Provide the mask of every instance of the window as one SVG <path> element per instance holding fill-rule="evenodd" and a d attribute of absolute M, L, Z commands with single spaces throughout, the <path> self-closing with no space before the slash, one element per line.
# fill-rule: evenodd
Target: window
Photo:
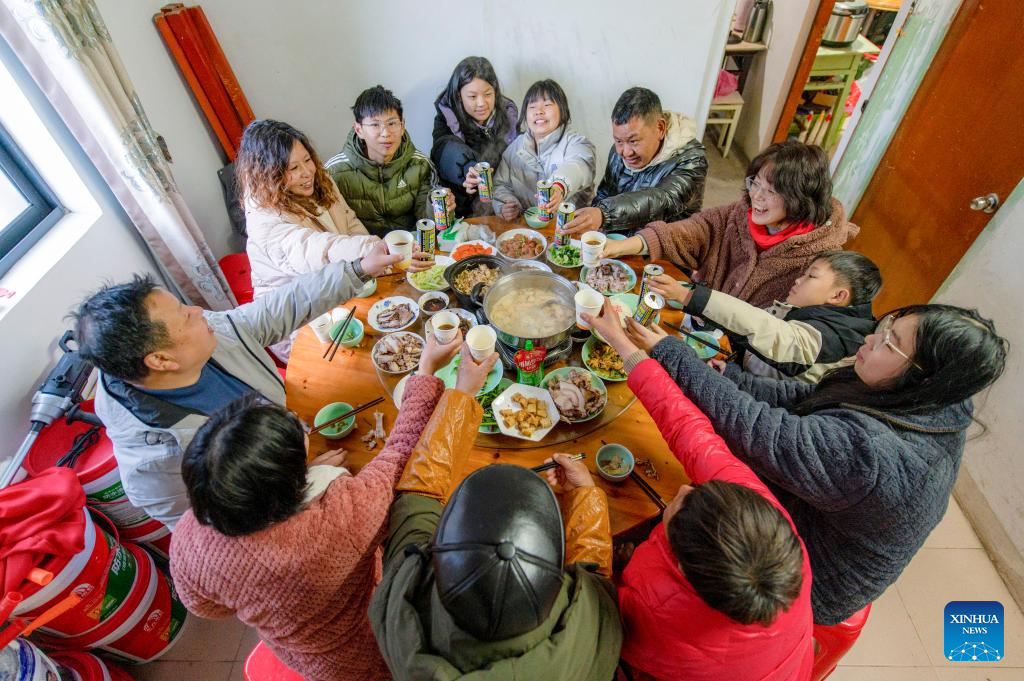
<path fill-rule="evenodd" d="M 65 212 L 55 196 L 31 165 L 5 129 L 0 126 L 0 275 L 5 274 L 13 265 Z"/>

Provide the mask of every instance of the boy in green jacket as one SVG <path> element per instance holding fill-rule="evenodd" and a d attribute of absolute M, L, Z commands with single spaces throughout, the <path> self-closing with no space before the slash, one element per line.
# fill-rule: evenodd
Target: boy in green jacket
<path fill-rule="evenodd" d="M 382 237 L 393 229 L 414 230 L 417 219 L 432 219 L 433 215 L 429 196 L 437 177 L 429 159 L 417 150 L 405 129 L 401 102 L 390 90 L 378 85 L 361 92 L 352 108 L 355 119 L 343 150 L 326 161 L 325 168 L 338 186 L 345 200 L 370 233 Z"/>

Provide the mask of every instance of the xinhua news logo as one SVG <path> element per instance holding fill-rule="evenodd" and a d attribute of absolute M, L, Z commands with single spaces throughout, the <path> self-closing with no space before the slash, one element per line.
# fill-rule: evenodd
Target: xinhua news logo
<path fill-rule="evenodd" d="M 1004 654 L 1004 606 L 996 601 L 953 601 L 946 605 L 944 613 L 944 633 L 945 657 L 950 661 L 980 662 L 1001 660 Z"/>

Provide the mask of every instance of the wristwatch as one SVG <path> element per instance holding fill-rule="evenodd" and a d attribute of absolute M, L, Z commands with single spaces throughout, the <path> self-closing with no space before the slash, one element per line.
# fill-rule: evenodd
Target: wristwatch
<path fill-rule="evenodd" d="M 359 260 L 352 261 L 353 272 L 362 283 L 368 282 L 372 277 L 367 275 L 364 270 L 361 263 L 361 259 Z"/>

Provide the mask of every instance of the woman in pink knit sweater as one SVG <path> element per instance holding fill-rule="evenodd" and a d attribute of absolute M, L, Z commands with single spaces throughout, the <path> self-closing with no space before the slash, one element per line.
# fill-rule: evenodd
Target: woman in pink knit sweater
<path fill-rule="evenodd" d="M 380 552 L 395 484 L 445 388 L 433 374 L 460 348 L 460 339 L 441 347 L 430 336 L 416 374 L 410 378 L 396 423 L 382 451 L 353 477 L 343 467 L 344 451 L 326 452 L 306 467 L 308 441 L 297 418 L 282 407 L 245 397 L 213 416 L 199 431 L 184 455 L 183 474 L 192 507 L 180 520 L 171 539 L 171 570 L 179 596 L 190 611 L 202 617 L 217 618 L 233 615 L 254 628 L 282 662 L 312 681 L 391 679 L 378 650 L 367 616 L 368 604 L 382 572 Z"/>

